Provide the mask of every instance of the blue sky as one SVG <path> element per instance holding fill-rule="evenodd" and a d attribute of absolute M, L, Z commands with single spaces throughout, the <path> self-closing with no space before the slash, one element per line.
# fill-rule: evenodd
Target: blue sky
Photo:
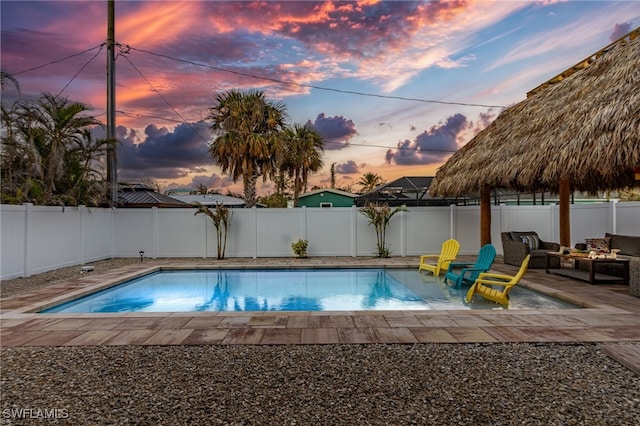
<path fill-rule="evenodd" d="M 212 137 L 204 121 L 218 91 L 233 89 L 258 89 L 287 106 L 289 124 L 311 122 L 325 137 L 325 170 L 312 178 L 312 184 L 329 185 L 329 165 L 336 164 L 338 186 L 353 184 L 364 172 L 376 172 L 388 181 L 404 175 L 433 175 L 446 159 L 492 121 L 503 108 L 523 100 L 528 91 L 640 25 L 640 2 L 594 1 L 481 1 L 423 2 L 366 0 L 358 2 L 270 1 L 259 2 L 175 1 L 144 2 L 116 1 L 116 42 L 121 45 L 117 61 L 116 122 L 121 143 L 119 151 L 119 179 L 135 182 L 148 177 L 167 187 L 193 187 L 200 183 L 214 189 L 239 191 L 240 186 L 229 181 L 207 154 L 207 143 Z M 4 72 L 15 73 L 24 97 L 33 98 L 42 92 L 58 93 L 93 106 L 93 111 L 104 123 L 106 49 L 100 47 L 106 39 L 107 1 L 7 1 L 1 1 L 1 65 Z M 2 94 L 5 101 L 17 96 L 10 88 Z M 260 192 L 271 192 L 267 183 Z"/>

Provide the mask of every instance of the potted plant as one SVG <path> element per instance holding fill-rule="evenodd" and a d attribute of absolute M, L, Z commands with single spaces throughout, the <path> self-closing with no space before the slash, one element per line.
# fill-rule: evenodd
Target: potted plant
<path fill-rule="evenodd" d="M 291 243 L 291 246 L 294 253 L 299 258 L 306 258 L 307 256 L 308 241 L 306 240 L 299 239 L 298 241 Z"/>

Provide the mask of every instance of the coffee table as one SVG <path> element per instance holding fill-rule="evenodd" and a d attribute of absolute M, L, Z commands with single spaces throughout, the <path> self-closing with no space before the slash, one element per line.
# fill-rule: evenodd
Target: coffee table
<path fill-rule="evenodd" d="M 611 258 L 599 259 L 590 259 L 586 257 L 570 255 L 571 254 L 562 254 L 555 252 L 546 252 L 546 273 L 551 273 L 568 277 L 588 282 L 591 284 L 606 283 L 616 283 L 629 285 L 629 259 Z M 596 272 L 596 264 L 623 264 L 623 277 Z M 555 257 L 560 258 L 560 268 L 551 268 L 550 259 Z M 579 269 L 579 263 L 584 263 L 588 264 L 588 269 Z M 569 262 L 573 267 L 564 268 L 562 267 Z"/>

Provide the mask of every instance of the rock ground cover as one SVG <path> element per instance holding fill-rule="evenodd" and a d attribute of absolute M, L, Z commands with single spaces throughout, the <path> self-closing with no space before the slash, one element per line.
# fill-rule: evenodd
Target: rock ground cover
<path fill-rule="evenodd" d="M 57 419 L 46 419 L 53 424 L 223 424 L 236 425 L 349 424 L 520 425 L 637 425 L 640 418 L 640 377 L 605 355 L 600 344 L 413 344 L 403 345 L 156 346 L 22 347 L 0 349 L 1 424 L 42 424 L 42 415 L 57 413 Z M 3 297 L 41 287 L 79 274 L 77 266 L 1 283 Z M 114 259 L 93 263 L 97 272 L 138 261 L 134 259 Z"/>
<path fill-rule="evenodd" d="M 69 417 L 58 421 L 68 424 L 171 424 L 290 425 L 294 424 L 377 425 L 389 424 L 486 425 L 637 425 L 640 418 L 640 378 L 603 354 L 599 345 L 519 344 L 473 344 L 455 345 L 422 344 L 418 345 L 218 346 L 183 347 L 173 346 L 7 348 L 2 350 L 2 424 L 25 424 L 6 415 L 16 408 L 57 409 Z"/>

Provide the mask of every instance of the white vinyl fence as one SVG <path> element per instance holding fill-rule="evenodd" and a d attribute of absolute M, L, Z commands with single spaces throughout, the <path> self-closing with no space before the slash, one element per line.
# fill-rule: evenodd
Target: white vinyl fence
<path fill-rule="evenodd" d="M 99 209 L 80 207 L 48 207 L 25 205 L 0 205 L 1 258 L 0 279 L 8 279 L 31 275 L 62 267 L 111 258 L 138 257 L 141 250 L 146 258 L 182 257 L 217 258 L 216 231 L 210 219 L 203 215 L 194 216 L 195 209 Z M 303 208 L 290 209 L 234 209 L 227 242 L 226 257 L 294 257 L 290 244 L 299 239 L 309 240 L 308 256 L 372 256 L 376 250 L 376 236 L 366 217 L 355 208 Z M 399 212 L 390 220 L 386 240 L 393 256 L 407 256 L 439 253 L 442 241 L 455 237 L 461 244 L 461 254 L 476 254 L 480 246 L 480 215 L 478 206 L 450 206 L 446 207 L 410 207 L 407 212 Z M 604 236 L 605 232 L 640 236 L 640 202 L 610 202 L 598 204 L 571 205 L 571 231 L 572 245 L 587 238 Z M 500 206 L 492 206 L 491 238 L 499 253 L 502 253 L 500 231 L 535 230 L 544 241 L 559 241 L 559 205 L 527 206 Z"/>

